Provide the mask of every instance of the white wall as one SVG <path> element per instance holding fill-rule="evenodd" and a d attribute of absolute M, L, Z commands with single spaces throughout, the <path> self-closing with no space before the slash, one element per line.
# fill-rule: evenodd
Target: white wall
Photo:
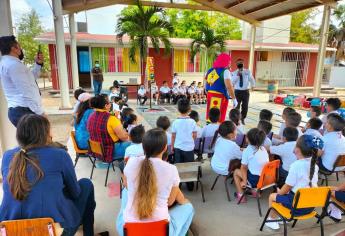
<path fill-rule="evenodd" d="M 333 87 L 345 87 L 345 67 L 331 67 L 330 78 L 330 80 L 329 85 Z"/>

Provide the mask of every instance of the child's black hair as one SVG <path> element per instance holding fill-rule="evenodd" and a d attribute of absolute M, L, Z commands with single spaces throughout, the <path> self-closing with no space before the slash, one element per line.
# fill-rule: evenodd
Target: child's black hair
<path fill-rule="evenodd" d="M 287 141 L 289 142 L 296 141 L 298 138 L 299 133 L 297 129 L 293 127 L 286 127 L 283 131 L 283 136 L 286 140 Z"/>
<path fill-rule="evenodd" d="M 170 125 L 170 121 L 168 117 L 166 116 L 161 116 L 157 118 L 156 124 L 157 128 L 160 128 L 164 130 L 165 131 L 169 129 Z"/>
<path fill-rule="evenodd" d="M 74 93 L 74 97 L 77 101 L 80 94 L 81 96 L 81 94 L 86 92 L 84 89 L 80 88 L 79 88 L 75 90 Z"/>
<path fill-rule="evenodd" d="M 300 125 L 302 118 L 300 114 L 296 112 L 290 112 L 292 113 L 288 113 L 286 117 L 286 122 L 287 126 L 291 127 L 295 127 L 296 128 Z"/>
<path fill-rule="evenodd" d="M 311 118 L 311 120 L 310 118 L 308 122 L 309 124 L 311 129 L 318 130 L 322 127 L 323 123 L 321 119 L 317 118 Z"/>
<path fill-rule="evenodd" d="M 217 123 L 219 121 L 220 115 L 220 110 L 218 108 L 214 107 L 210 109 L 209 112 L 209 119 L 211 122 L 212 123 Z"/>
<path fill-rule="evenodd" d="M 126 118 L 124 117 L 126 117 L 130 114 L 134 113 L 134 110 L 132 108 L 126 107 L 127 108 L 123 108 L 120 114 L 121 118 L 122 125 L 124 123 Z"/>
<path fill-rule="evenodd" d="M 321 108 L 320 106 L 311 106 L 311 110 L 316 113 L 316 115 L 318 118 L 321 114 L 322 113 Z"/>
<path fill-rule="evenodd" d="M 178 110 L 181 114 L 185 114 L 189 112 L 191 110 L 191 106 L 189 100 L 186 98 L 182 98 L 178 100 Z"/>
<path fill-rule="evenodd" d="M 220 124 L 218 129 L 215 133 L 212 140 L 211 145 L 211 147 L 212 149 L 219 135 L 224 138 L 226 138 L 229 134 L 234 133 L 236 129 L 236 125 L 231 121 L 224 121 L 224 122 Z"/>
<path fill-rule="evenodd" d="M 126 130 L 127 129 L 129 125 L 133 124 L 137 119 L 137 116 L 133 113 L 128 114 L 125 118 L 124 116 L 124 121 L 123 126 Z"/>
<path fill-rule="evenodd" d="M 290 113 L 296 112 L 296 110 L 290 107 L 285 107 L 283 110 L 283 115 L 284 115 L 286 116 Z"/>
<path fill-rule="evenodd" d="M 90 100 L 90 104 L 92 108 L 97 109 L 103 109 L 106 107 L 104 106 L 108 104 L 108 103 L 107 99 L 103 96 L 101 95 L 97 95 L 93 97 Z"/>
<path fill-rule="evenodd" d="M 335 110 L 338 110 L 341 106 L 341 102 L 339 98 L 329 98 L 326 100 L 327 106 L 329 106 L 333 108 L 333 110 L 337 111 Z"/>
<path fill-rule="evenodd" d="M 251 128 L 247 133 L 247 137 L 249 144 L 256 147 L 256 148 L 260 148 L 263 144 L 265 139 L 266 139 L 266 135 L 264 131 L 260 130 L 257 128 Z"/>
<path fill-rule="evenodd" d="M 330 113 L 327 117 L 327 121 L 330 126 L 335 130 L 333 131 L 343 131 L 345 127 L 345 122 L 343 118 L 338 114 L 334 113 Z"/>
<path fill-rule="evenodd" d="M 269 110 L 267 109 L 262 109 L 259 114 L 259 120 L 264 120 L 271 121 L 272 117 L 273 117 L 273 113 Z"/>
<path fill-rule="evenodd" d="M 233 122 L 234 122 L 236 126 L 239 126 L 240 124 L 241 114 L 239 110 L 235 108 L 234 108 L 230 110 L 229 115 L 229 119 Z"/>
<path fill-rule="evenodd" d="M 133 143 L 138 144 L 142 143 L 142 140 L 145 133 L 145 129 L 143 125 L 138 125 L 131 129 L 130 134 L 129 133 L 130 138 Z"/>
<path fill-rule="evenodd" d="M 196 123 L 199 122 L 200 118 L 199 120 L 199 115 L 197 111 L 193 110 L 189 113 L 189 117 L 195 121 Z"/>
<path fill-rule="evenodd" d="M 267 120 L 263 119 L 265 120 L 260 120 L 257 126 L 257 128 L 265 132 L 266 136 L 267 135 L 271 132 L 272 128 L 272 124 Z"/>

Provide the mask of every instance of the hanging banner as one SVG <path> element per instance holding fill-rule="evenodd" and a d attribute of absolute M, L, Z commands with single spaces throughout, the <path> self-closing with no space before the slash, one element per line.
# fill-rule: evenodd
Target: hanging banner
<path fill-rule="evenodd" d="M 152 57 L 147 57 L 146 70 L 147 80 L 150 81 L 154 81 L 154 58 Z"/>

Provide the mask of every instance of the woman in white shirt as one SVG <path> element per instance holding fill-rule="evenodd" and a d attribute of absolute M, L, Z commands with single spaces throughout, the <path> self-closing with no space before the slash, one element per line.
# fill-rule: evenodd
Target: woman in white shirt
<path fill-rule="evenodd" d="M 298 160 L 291 164 L 288 175 L 286 179 L 285 183 L 281 189 L 278 189 L 277 193 L 272 193 L 269 198 L 269 206 L 271 207 L 274 202 L 282 204 L 285 207 L 292 209 L 293 205 L 292 206 L 295 193 L 301 188 L 313 187 L 317 187 L 318 176 L 318 172 L 319 168 L 316 164 L 318 150 L 322 149 L 323 145 L 323 141 L 315 136 L 307 135 L 303 135 L 297 140 L 296 147 L 294 152 Z M 266 226 L 272 229 L 279 229 L 279 225 L 277 221 L 279 221 L 278 217 L 272 210 L 267 220 L 272 222 L 265 223 Z M 294 212 L 296 216 L 310 213 L 314 208 L 301 208 Z"/>
<path fill-rule="evenodd" d="M 130 158 L 124 170 L 124 186 L 127 187 L 123 190 L 122 197 L 121 209 L 117 219 L 117 230 L 120 236 L 123 236 L 123 226 L 125 222 L 152 222 L 164 220 L 169 220 L 169 236 L 185 236 L 191 224 L 194 214 L 194 210 L 192 205 L 184 196 L 179 187 L 180 180 L 176 166 L 170 164 L 162 160 L 163 153 L 167 150 L 167 137 L 163 130 L 157 128 L 148 131 L 143 138 L 143 147 L 146 157 Z"/>
<path fill-rule="evenodd" d="M 230 164 L 231 160 L 238 159 L 240 160 L 242 156 L 242 152 L 237 144 L 232 140 L 235 140 L 237 134 L 236 127 L 233 122 L 229 121 L 224 121 L 219 127 L 219 128 L 215 135 L 215 139 L 219 135 L 221 136 L 216 139 L 215 145 L 214 152 L 213 156 L 211 160 L 211 166 L 214 172 L 221 175 L 229 175 Z M 213 142 L 212 144 L 211 146 L 213 146 Z"/>

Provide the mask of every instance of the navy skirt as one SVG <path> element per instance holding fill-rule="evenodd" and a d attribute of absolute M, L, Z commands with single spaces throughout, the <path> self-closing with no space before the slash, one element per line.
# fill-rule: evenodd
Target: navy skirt
<path fill-rule="evenodd" d="M 256 188 L 257 185 L 259 180 L 260 176 L 251 174 L 251 173 L 248 169 L 247 174 L 247 180 L 250 184 L 252 188 Z"/>
<path fill-rule="evenodd" d="M 295 195 L 291 190 L 289 193 L 284 195 L 279 195 L 279 193 L 276 197 L 276 202 L 281 204 L 285 207 L 290 209 L 290 210 L 294 207 L 292 206 L 293 202 L 294 196 Z M 301 208 L 294 211 L 294 216 L 298 216 L 305 215 L 310 213 L 315 209 L 313 208 Z"/>

